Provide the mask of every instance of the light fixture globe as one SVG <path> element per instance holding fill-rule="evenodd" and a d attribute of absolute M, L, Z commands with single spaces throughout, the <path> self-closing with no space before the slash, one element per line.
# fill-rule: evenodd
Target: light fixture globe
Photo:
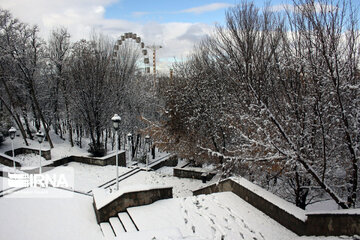
<path fill-rule="evenodd" d="M 15 137 L 16 131 L 16 129 L 14 127 L 11 127 L 8 132 L 9 132 L 9 134 L 12 141 Z"/>
<path fill-rule="evenodd" d="M 151 136 L 147 135 L 145 137 L 145 143 L 148 144 L 150 143 L 150 137 Z"/>
<path fill-rule="evenodd" d="M 119 129 L 119 125 L 121 121 L 121 117 L 117 114 L 113 114 L 115 115 L 111 118 L 111 120 L 113 123 L 113 128 L 117 131 Z"/>
<path fill-rule="evenodd" d="M 128 141 L 131 142 L 132 140 L 132 134 L 130 132 L 127 136 Z"/>
<path fill-rule="evenodd" d="M 45 135 L 40 131 L 39 130 L 36 134 L 37 139 L 40 144 L 42 143 L 45 137 Z"/>

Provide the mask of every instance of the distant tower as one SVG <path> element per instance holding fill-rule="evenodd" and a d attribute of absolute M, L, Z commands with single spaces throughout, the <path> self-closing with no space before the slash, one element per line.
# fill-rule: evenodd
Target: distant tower
<path fill-rule="evenodd" d="M 157 45 L 153 44 L 154 45 L 147 46 L 145 47 L 152 50 L 153 52 L 153 68 L 154 84 L 154 88 L 155 90 L 156 82 L 156 50 L 160 49 L 161 48 L 163 47 L 161 45 Z"/>

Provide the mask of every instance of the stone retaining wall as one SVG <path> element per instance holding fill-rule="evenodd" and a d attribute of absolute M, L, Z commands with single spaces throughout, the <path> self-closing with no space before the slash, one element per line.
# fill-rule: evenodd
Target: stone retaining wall
<path fill-rule="evenodd" d="M 346 235 L 350 236 L 355 235 L 360 235 L 360 215 L 342 213 L 344 214 L 334 213 L 317 213 L 311 214 L 306 214 L 308 218 L 306 222 L 306 235 L 314 235 L 318 236 L 322 235 L 329 236 L 335 236 Z"/>
<path fill-rule="evenodd" d="M 161 161 L 157 164 L 152 165 L 150 169 L 157 170 L 162 167 L 166 166 L 170 167 L 174 167 L 177 166 L 178 162 L 178 159 L 176 155 L 173 155 L 171 156 L 166 159 L 167 160 Z"/>
<path fill-rule="evenodd" d="M 72 162 L 76 162 L 88 164 L 93 165 L 103 166 L 110 165 L 116 165 L 116 153 L 114 153 L 100 158 L 83 156 L 71 156 L 67 157 L 57 160 L 53 161 L 53 163 L 46 166 L 47 167 L 55 167 L 63 165 Z M 126 164 L 125 151 L 120 151 L 118 154 L 118 162 L 119 166 L 124 167 L 126 167 Z"/>
<path fill-rule="evenodd" d="M 20 154 L 31 154 L 33 153 L 38 155 L 39 153 L 39 149 L 35 149 L 22 147 L 23 148 L 18 148 L 14 149 L 14 153 L 15 155 L 16 156 Z M 45 158 L 47 160 L 51 160 L 51 150 L 47 149 L 45 149 L 41 151 L 41 156 Z M 10 151 L 6 151 L 5 154 L 11 157 L 12 157 L 12 150 L 8 150 Z"/>
<path fill-rule="evenodd" d="M 108 204 L 98 210 L 96 204 L 95 193 L 94 196 L 94 200 L 93 204 L 98 224 L 99 223 L 109 221 L 109 217 L 115 217 L 120 212 L 124 212 L 127 208 L 151 204 L 152 203 L 158 200 L 172 198 L 172 187 L 168 187 L 164 188 L 156 188 L 148 190 L 129 192 L 125 193 L 118 197 Z"/>
<path fill-rule="evenodd" d="M 111 165 L 115 165 L 116 163 L 116 154 L 114 153 L 100 158 L 81 156 L 71 156 L 67 157 L 51 162 L 43 167 L 43 172 L 47 172 L 55 167 L 61 166 L 68 163 L 73 162 L 85 163 L 86 164 L 102 166 Z M 9 158 L 5 155 L 0 154 L 0 163 L 5 165 L 11 167 L 13 166 L 13 162 L 11 158 Z M 126 167 L 125 151 L 121 151 L 118 155 L 118 160 L 119 166 Z M 39 173 L 39 168 L 35 168 L 33 169 L 25 170 L 21 170 L 29 174 Z M 17 167 L 21 167 L 21 164 L 19 162 L 15 162 Z"/>
<path fill-rule="evenodd" d="M 230 179 L 228 179 L 216 184 L 211 185 L 193 192 L 194 195 L 207 194 L 218 192 L 230 191 L 237 195 L 250 204 L 266 214 L 285 227 L 299 235 L 331 236 L 350 235 L 348 236 L 356 235 L 360 235 L 360 214 L 355 214 L 345 213 L 341 214 L 337 213 L 328 213 L 318 214 L 312 213 L 306 214 L 307 219 L 304 221 L 296 217 L 289 211 L 282 209 L 263 197 L 234 181 Z"/>
<path fill-rule="evenodd" d="M 0 154 L 0 163 L 4 165 L 9 167 L 13 167 L 13 161 L 12 157 L 8 157 L 7 155 Z M 16 168 L 17 167 L 21 167 L 21 164 L 19 162 L 15 161 Z"/>
<path fill-rule="evenodd" d="M 189 168 L 184 167 L 180 168 L 174 168 L 173 171 L 173 175 L 180 178 L 189 178 L 202 180 L 204 177 L 206 181 L 209 181 L 217 174 L 213 172 L 209 172 L 201 170 L 202 169 L 197 170 L 193 168 Z"/>
<path fill-rule="evenodd" d="M 93 157 L 75 156 L 71 156 L 72 160 L 72 161 L 76 162 L 89 164 L 94 165 L 104 166 L 109 165 L 116 165 L 116 153 L 99 158 Z M 124 151 L 120 151 L 118 155 L 118 162 L 119 166 L 126 167 L 126 155 Z"/>
<path fill-rule="evenodd" d="M 98 158 L 99 157 L 77 156 L 71 156 L 56 160 L 52 163 L 45 166 L 50 167 L 54 167 L 66 164 L 66 163 L 73 162 L 85 163 L 86 164 L 103 166 L 110 165 L 116 165 L 116 153 L 114 153 Z M 0 154 L 0 163 L 10 167 L 13 166 L 13 162 L 12 158 L 8 158 L 7 156 L 12 157 L 12 150 L 5 152 L 5 155 Z M 39 149 L 23 148 L 14 149 L 15 156 L 21 154 L 33 154 L 31 153 L 39 154 Z M 124 151 L 119 151 L 119 157 L 118 161 L 120 166 L 126 167 L 126 157 Z M 41 155 L 47 160 L 51 160 L 51 150 L 42 150 Z M 22 165 L 16 161 L 16 166 L 19 167 Z"/>

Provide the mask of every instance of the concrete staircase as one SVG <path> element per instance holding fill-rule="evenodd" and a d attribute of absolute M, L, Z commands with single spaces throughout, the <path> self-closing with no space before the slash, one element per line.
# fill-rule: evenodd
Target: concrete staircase
<path fill-rule="evenodd" d="M 115 237 L 123 233 L 128 232 L 134 232 L 139 231 L 128 212 L 120 212 L 117 217 L 111 217 L 108 222 L 104 222 L 100 223 L 100 226 L 103 233 L 106 239 L 110 239 Z"/>

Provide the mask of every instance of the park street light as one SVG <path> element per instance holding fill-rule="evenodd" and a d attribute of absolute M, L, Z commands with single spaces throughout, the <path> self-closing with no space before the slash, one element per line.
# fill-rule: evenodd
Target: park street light
<path fill-rule="evenodd" d="M 36 134 L 38 142 L 39 142 L 39 154 L 40 158 L 38 159 L 40 159 L 39 164 L 40 165 L 39 170 L 39 174 L 42 174 L 42 166 L 41 162 L 42 158 L 41 153 L 41 146 L 45 136 L 41 131 L 38 131 Z"/>
<path fill-rule="evenodd" d="M 16 131 L 17 130 L 13 127 L 12 126 L 9 130 L 9 134 L 11 139 L 12 147 L 12 152 L 13 162 L 14 174 L 16 171 L 16 166 L 15 161 L 14 146 L 13 141 L 15 137 Z"/>
<path fill-rule="evenodd" d="M 148 135 L 145 136 L 145 140 L 146 156 L 146 170 L 148 171 L 149 160 L 149 156 L 148 152 L 150 147 L 150 136 Z"/>
<path fill-rule="evenodd" d="M 119 176 L 118 169 L 118 133 L 119 125 L 121 121 L 121 117 L 117 114 L 113 114 L 115 115 L 111 118 L 111 120 L 113 123 L 113 127 L 116 133 L 116 190 L 119 190 L 119 184 L 118 180 Z"/>
<path fill-rule="evenodd" d="M 127 136 L 128 143 L 129 155 L 129 161 L 131 164 L 132 158 L 132 135 L 130 132 Z"/>

